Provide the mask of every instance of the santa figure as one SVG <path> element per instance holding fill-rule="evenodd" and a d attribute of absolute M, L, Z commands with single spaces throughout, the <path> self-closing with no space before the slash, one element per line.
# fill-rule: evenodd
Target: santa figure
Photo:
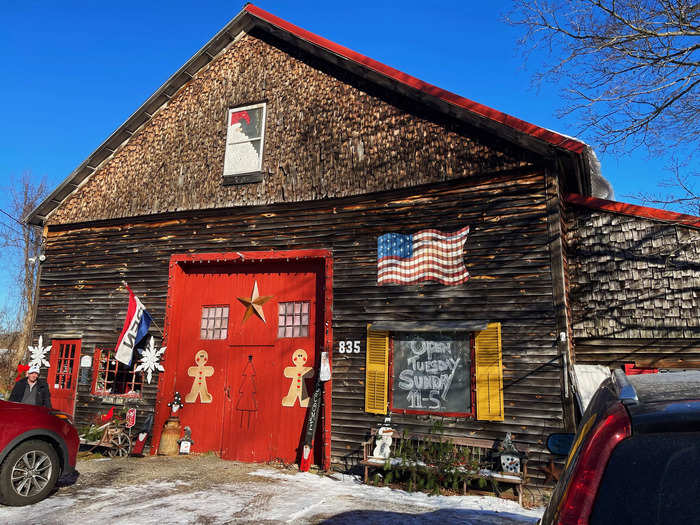
<path fill-rule="evenodd" d="M 243 173 L 252 172 L 259 170 L 259 153 L 260 141 L 254 125 L 251 125 L 251 119 L 248 111 L 236 111 L 231 113 L 231 117 L 228 130 L 227 141 L 227 150 L 225 172 Z"/>

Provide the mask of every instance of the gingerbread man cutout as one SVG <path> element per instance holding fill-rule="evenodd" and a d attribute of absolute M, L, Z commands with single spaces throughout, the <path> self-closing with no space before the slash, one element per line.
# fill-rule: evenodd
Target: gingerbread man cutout
<path fill-rule="evenodd" d="M 288 393 L 282 400 L 282 406 L 293 407 L 298 399 L 300 407 L 308 407 L 309 399 L 304 378 L 310 378 L 314 376 L 314 372 L 313 368 L 304 366 L 308 360 L 308 356 L 306 351 L 302 349 L 296 349 L 292 356 L 292 361 L 295 366 L 289 366 L 284 369 L 284 377 L 292 379 Z"/>
<path fill-rule="evenodd" d="M 193 378 L 192 388 L 185 398 L 185 402 L 190 403 L 194 403 L 199 395 L 201 403 L 211 403 L 213 398 L 207 389 L 206 378 L 211 377 L 214 373 L 214 367 L 210 366 L 205 366 L 208 360 L 208 353 L 204 350 L 200 350 L 196 353 L 195 360 L 197 366 L 188 367 L 188 375 Z"/>

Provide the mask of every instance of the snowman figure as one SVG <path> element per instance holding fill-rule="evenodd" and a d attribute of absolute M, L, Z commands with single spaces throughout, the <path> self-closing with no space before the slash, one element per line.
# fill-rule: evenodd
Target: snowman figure
<path fill-rule="evenodd" d="M 379 458 L 388 459 L 391 454 L 391 449 L 393 429 L 386 427 L 381 427 L 377 433 L 376 443 L 372 456 Z"/>

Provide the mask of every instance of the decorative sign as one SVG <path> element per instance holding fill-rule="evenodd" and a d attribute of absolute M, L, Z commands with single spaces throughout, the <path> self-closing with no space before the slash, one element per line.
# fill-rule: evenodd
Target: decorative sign
<path fill-rule="evenodd" d="M 342 354 L 343 353 L 361 353 L 361 340 L 346 340 L 344 341 L 338 341 L 338 352 Z"/>
<path fill-rule="evenodd" d="M 135 426 L 136 418 L 136 409 L 134 408 L 129 408 L 126 414 L 126 420 L 125 427 L 127 428 L 131 428 Z"/>
<path fill-rule="evenodd" d="M 180 442 L 179 454 L 188 454 L 190 453 L 191 443 L 192 442 L 184 440 Z"/>
<path fill-rule="evenodd" d="M 79 384 L 90 384 L 92 379 L 92 355 L 84 355 L 80 357 Z"/>
<path fill-rule="evenodd" d="M 394 339 L 393 384 L 392 410 L 411 410 L 440 413 L 470 413 L 470 366 L 469 339 L 466 335 L 451 337 L 435 333 L 397 333 Z"/>

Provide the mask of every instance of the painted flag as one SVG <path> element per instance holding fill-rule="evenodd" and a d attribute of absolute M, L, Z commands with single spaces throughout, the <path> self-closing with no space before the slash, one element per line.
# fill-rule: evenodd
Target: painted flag
<path fill-rule="evenodd" d="M 422 281 L 433 280 L 445 285 L 456 285 L 466 282 L 469 277 L 464 261 L 463 246 L 469 232 L 468 226 L 453 233 L 445 233 L 432 229 L 423 230 L 413 234 L 404 234 L 390 233 L 382 235 L 378 238 L 378 285 L 397 284 L 414 284 Z"/>
<path fill-rule="evenodd" d="M 139 342 L 144 338 L 148 331 L 151 321 L 151 316 L 146 310 L 144 306 L 138 298 L 133 293 L 131 289 L 127 286 L 129 293 L 129 304 L 124 325 L 116 347 L 116 360 L 126 365 L 131 365 L 134 349 Z"/>

